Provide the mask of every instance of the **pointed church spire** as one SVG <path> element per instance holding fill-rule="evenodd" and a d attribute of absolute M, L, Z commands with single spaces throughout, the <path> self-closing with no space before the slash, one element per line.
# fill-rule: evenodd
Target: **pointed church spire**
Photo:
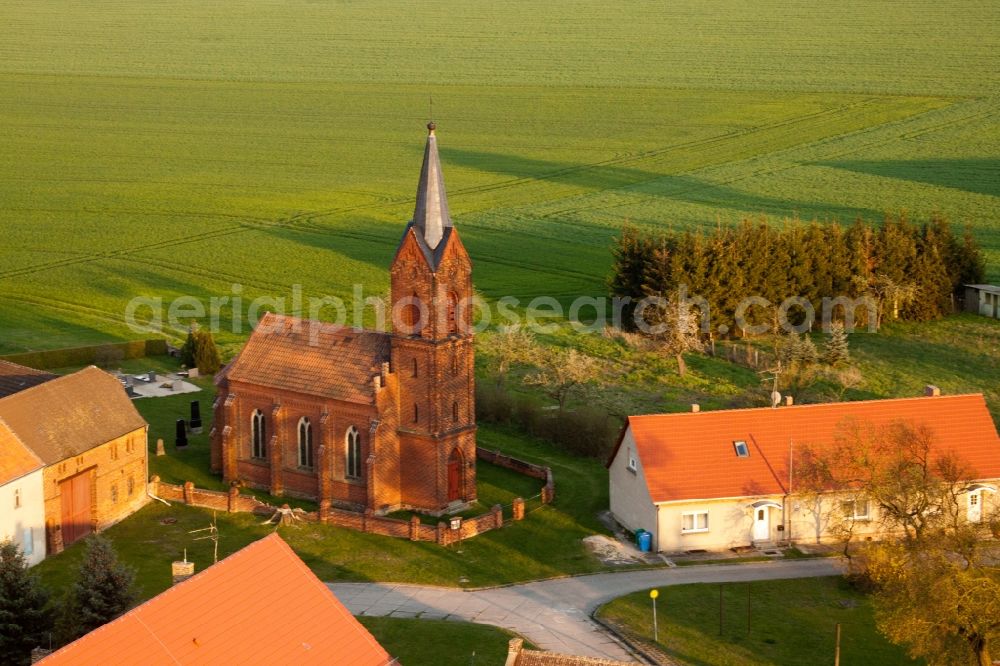
<path fill-rule="evenodd" d="M 429 130 L 418 187 L 416 203 L 413 219 L 414 226 L 419 230 L 429 248 L 436 249 L 443 237 L 445 227 L 452 227 L 452 222 L 450 218 L 442 171 L 437 150 L 435 131 L 436 127 L 434 121 L 427 124 Z"/>

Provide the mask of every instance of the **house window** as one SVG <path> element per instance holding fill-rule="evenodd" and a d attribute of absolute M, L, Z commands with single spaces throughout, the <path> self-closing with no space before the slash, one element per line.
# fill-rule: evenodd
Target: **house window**
<path fill-rule="evenodd" d="M 749 450 L 746 441 L 738 440 L 734 442 L 734 448 L 737 456 L 742 458 L 749 457 Z"/>
<path fill-rule="evenodd" d="M 118 451 L 118 445 L 113 443 L 110 450 L 111 454 L 111 460 L 115 461 L 119 458 Z"/>
<path fill-rule="evenodd" d="M 18 488 L 14 490 L 14 508 L 17 509 L 21 507 L 21 490 L 22 489 Z"/>
<path fill-rule="evenodd" d="M 709 528 L 707 510 L 700 512 L 688 512 L 682 513 L 682 533 L 688 533 L 707 532 Z"/>
<path fill-rule="evenodd" d="M 870 509 L 868 500 L 852 500 L 843 503 L 843 510 L 845 517 L 854 520 L 868 520 L 870 517 L 869 513 Z"/>
<path fill-rule="evenodd" d="M 633 451 L 630 447 L 628 450 L 628 458 L 627 469 L 633 472 L 637 472 L 637 460 Z"/>
<path fill-rule="evenodd" d="M 130 476 L 127 481 L 127 495 L 132 496 L 134 489 L 134 479 Z"/>
<path fill-rule="evenodd" d="M 32 556 L 34 551 L 33 536 L 33 529 L 29 527 L 24 529 L 22 535 L 22 551 L 25 556 Z"/>
<path fill-rule="evenodd" d="M 311 423 L 308 418 L 304 417 L 300 419 L 298 426 L 298 463 L 300 467 L 313 468 L 313 458 L 312 435 Z"/>
<path fill-rule="evenodd" d="M 116 484 L 112 484 L 110 490 L 111 501 L 114 505 L 118 500 L 118 490 Z"/>
<path fill-rule="evenodd" d="M 361 449 L 359 432 L 353 425 L 348 430 L 345 437 L 346 455 L 346 469 L 345 473 L 347 477 L 357 479 L 361 477 Z"/>
<path fill-rule="evenodd" d="M 264 414 L 259 410 L 255 410 L 252 415 L 251 420 L 252 447 L 251 456 L 254 458 L 264 458 L 266 454 L 266 446 L 265 442 L 266 426 Z"/>

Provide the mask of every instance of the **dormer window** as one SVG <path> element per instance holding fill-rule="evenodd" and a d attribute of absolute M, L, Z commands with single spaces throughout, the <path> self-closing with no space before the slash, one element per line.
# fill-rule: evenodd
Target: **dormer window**
<path fill-rule="evenodd" d="M 734 441 L 734 447 L 737 457 L 744 458 L 749 457 L 749 449 L 746 442 L 742 440 Z"/>

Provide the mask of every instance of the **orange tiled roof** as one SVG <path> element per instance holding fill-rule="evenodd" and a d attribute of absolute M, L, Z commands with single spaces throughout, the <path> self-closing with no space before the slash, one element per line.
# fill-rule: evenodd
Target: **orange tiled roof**
<path fill-rule="evenodd" d="M 58 375 L 31 368 L 6 361 L 0 360 L 0 397 L 4 397 L 56 378 Z"/>
<path fill-rule="evenodd" d="M 955 452 L 970 466 L 978 479 L 1000 478 L 1000 440 L 982 394 L 790 406 L 769 408 L 636 416 L 629 417 L 628 424 L 635 441 L 647 485 L 653 502 L 782 494 L 786 491 L 790 444 L 824 447 L 833 443 L 840 427 L 849 420 L 878 427 L 901 421 L 932 428 L 938 450 Z M 750 457 L 738 458 L 733 449 L 736 440 L 747 441 Z"/>
<path fill-rule="evenodd" d="M 95 367 L 91 366 L 69 375 L 64 375 L 0 399 L 0 417 L 19 438 L 30 449 L 46 464 L 53 464 L 121 436 L 143 428 L 147 425 L 126 394 L 120 382 L 113 376 Z"/>
<path fill-rule="evenodd" d="M 40 663 L 50 666 L 62 664 L 142 664 L 146 666 L 232 664 L 250 665 L 257 664 L 336 664 L 340 666 L 381 666 L 392 663 L 390 656 L 276 533 L 252 544 L 50 655 Z"/>
<path fill-rule="evenodd" d="M 0 486 L 43 467 L 42 461 L 29 449 L 23 443 L 9 428 L 4 421 L 0 418 Z"/>
<path fill-rule="evenodd" d="M 373 378 L 379 373 L 381 364 L 390 359 L 390 338 L 388 334 L 268 313 L 260 322 L 243 349 L 225 370 L 227 380 L 364 404 L 372 403 L 374 397 Z"/>

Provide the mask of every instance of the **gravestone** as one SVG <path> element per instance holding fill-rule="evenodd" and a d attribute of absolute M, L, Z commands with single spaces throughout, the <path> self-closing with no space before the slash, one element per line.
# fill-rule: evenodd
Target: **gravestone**
<path fill-rule="evenodd" d="M 195 434 L 199 434 L 203 432 L 202 422 L 200 414 L 200 402 L 196 400 L 190 403 L 190 423 L 189 423 L 191 432 Z"/>
<path fill-rule="evenodd" d="M 165 448 L 163 438 L 158 438 L 156 446 L 156 456 L 161 456 L 165 455 Z"/>
<path fill-rule="evenodd" d="M 176 431 L 175 446 L 179 448 L 185 447 L 188 445 L 186 425 L 184 419 L 178 419 L 176 422 Z"/>

